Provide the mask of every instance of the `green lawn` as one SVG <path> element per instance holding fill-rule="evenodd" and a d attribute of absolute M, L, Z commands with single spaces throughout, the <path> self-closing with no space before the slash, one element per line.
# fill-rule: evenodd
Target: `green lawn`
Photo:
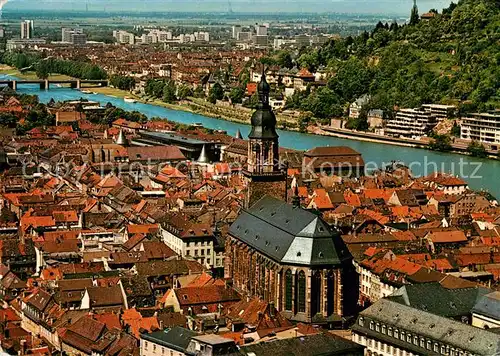
<path fill-rule="evenodd" d="M 1 66 L 0 67 L 0 74 L 9 75 L 14 76 L 21 79 L 31 80 L 35 80 L 38 79 L 35 72 L 31 71 L 26 72 L 22 73 L 16 69 L 8 66 L 3 65 Z M 57 74 L 51 74 L 48 79 L 51 80 L 70 80 L 74 78 L 65 75 Z"/>

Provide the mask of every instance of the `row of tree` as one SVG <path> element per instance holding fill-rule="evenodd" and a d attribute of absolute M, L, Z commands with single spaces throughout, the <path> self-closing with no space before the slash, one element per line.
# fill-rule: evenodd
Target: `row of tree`
<path fill-rule="evenodd" d="M 178 85 L 173 81 L 169 79 L 162 80 L 158 79 L 151 79 L 146 82 L 145 89 L 145 93 L 149 96 L 155 98 L 160 99 L 166 103 L 172 103 L 178 100 L 184 100 L 192 96 L 196 94 L 191 87 L 183 84 L 182 85 Z"/>
<path fill-rule="evenodd" d="M 76 78 L 92 80 L 99 80 L 108 78 L 105 70 L 98 66 L 89 62 L 83 61 L 65 60 L 48 57 L 43 58 L 38 54 L 31 54 L 20 52 L 5 52 L 1 59 L 3 63 L 14 67 L 20 70 L 34 70 L 40 79 L 47 79 L 51 73 L 61 74 Z"/>
<path fill-rule="evenodd" d="M 132 90 L 135 86 L 135 80 L 133 77 L 117 75 L 112 75 L 110 78 L 110 85 L 121 90 L 125 90 L 128 91 Z"/>

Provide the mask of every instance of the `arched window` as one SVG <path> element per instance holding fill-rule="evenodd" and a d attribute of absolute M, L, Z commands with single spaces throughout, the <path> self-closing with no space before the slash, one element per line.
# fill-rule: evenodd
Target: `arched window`
<path fill-rule="evenodd" d="M 290 311 L 292 311 L 292 297 L 293 299 L 292 287 L 293 279 L 291 270 L 287 270 L 285 274 L 285 310 Z"/>
<path fill-rule="evenodd" d="M 327 315 L 329 316 L 333 314 L 335 310 L 335 275 L 333 271 L 328 272 L 327 281 Z"/>
<path fill-rule="evenodd" d="M 297 306 L 298 312 L 305 312 L 306 310 L 306 277 L 304 271 L 300 271 L 298 274 L 297 281 Z"/>
<path fill-rule="evenodd" d="M 322 303 L 321 304 L 322 294 L 322 275 L 320 271 L 316 271 L 313 276 L 312 278 L 311 285 L 311 315 L 313 316 L 317 314 L 317 313 L 321 313 L 321 309 Z"/>

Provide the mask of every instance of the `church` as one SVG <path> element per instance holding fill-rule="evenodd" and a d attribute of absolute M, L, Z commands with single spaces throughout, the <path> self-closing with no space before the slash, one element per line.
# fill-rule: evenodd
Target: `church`
<path fill-rule="evenodd" d="M 341 238 L 340 233 L 312 212 L 302 209 L 296 196 L 292 198 L 293 204 L 287 204 L 287 190 L 286 173 L 279 164 L 278 156 L 279 144 L 276 129 L 276 118 L 269 104 L 270 87 L 264 76 L 258 86 L 259 104 L 251 119 L 252 128 L 249 135 L 248 148 L 248 165 L 244 173 L 248 183 L 245 205 L 236 221 L 231 225 L 226 242 L 225 278 L 233 283 L 234 287 L 245 296 L 258 297 L 271 303 L 286 317 L 294 321 L 332 325 L 341 323 L 345 318 L 353 315 L 357 304 L 358 278 L 352 262 L 352 256 Z"/>

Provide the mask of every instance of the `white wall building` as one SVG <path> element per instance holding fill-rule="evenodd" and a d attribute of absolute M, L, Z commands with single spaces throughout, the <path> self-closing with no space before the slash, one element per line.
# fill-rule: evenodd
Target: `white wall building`
<path fill-rule="evenodd" d="M 33 38 L 34 24 L 33 20 L 23 20 L 25 21 L 21 22 L 21 39 L 31 39 Z"/>
<path fill-rule="evenodd" d="M 461 130 L 461 138 L 467 140 L 471 140 L 494 145 L 500 144 L 500 113 L 474 113 L 462 119 Z"/>
<path fill-rule="evenodd" d="M 224 256 L 223 251 L 216 251 L 217 243 L 212 231 L 200 229 L 194 230 L 182 231 L 172 226 L 166 224 L 159 227 L 163 242 L 179 255 L 186 258 L 192 258 L 201 264 L 210 268 L 222 268 L 224 265 Z"/>
<path fill-rule="evenodd" d="M 420 108 L 414 109 L 402 109 L 397 112 L 395 117 L 387 120 L 386 124 L 385 133 L 391 136 L 400 137 L 420 137 L 425 135 L 436 126 L 437 122 L 436 118 L 430 114 L 432 113 Z"/>

